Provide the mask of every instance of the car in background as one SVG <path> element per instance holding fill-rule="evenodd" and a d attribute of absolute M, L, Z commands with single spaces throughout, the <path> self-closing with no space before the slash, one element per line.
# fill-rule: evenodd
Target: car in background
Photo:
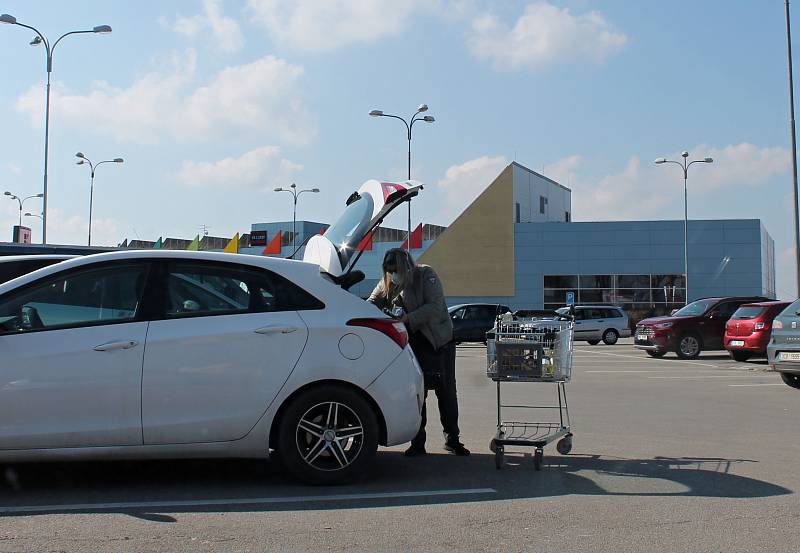
<path fill-rule="evenodd" d="M 773 370 L 779 372 L 784 382 L 793 388 L 800 389 L 800 300 L 796 300 L 784 309 L 773 321 L 771 339 L 767 347 L 768 362 Z"/>
<path fill-rule="evenodd" d="M 250 458 L 277 457 L 288 472 L 303 481 L 318 484 L 339 483 L 361 475 L 370 466 L 378 446 L 406 443 L 419 431 L 424 394 L 422 374 L 409 344 L 405 326 L 344 289 L 340 281 L 316 264 L 270 257 L 206 252 L 135 250 L 96 254 L 63 261 L 0 285 L 0 406 L 0 462 L 85 459 L 221 457 Z"/>
<path fill-rule="evenodd" d="M 20 255 L 4 256 L 0 257 L 0 284 L 44 267 L 76 257 L 72 255 L 48 254 L 40 255 Z"/>
<path fill-rule="evenodd" d="M 574 341 L 587 341 L 591 345 L 598 345 L 601 340 L 608 345 L 615 345 L 621 337 L 631 337 L 628 315 L 622 308 L 610 305 L 580 305 L 574 307 Z M 565 316 L 570 314 L 570 307 L 563 307 L 556 310 L 557 315 Z"/>
<path fill-rule="evenodd" d="M 765 297 L 711 297 L 697 300 L 674 312 L 669 316 L 648 318 L 638 322 L 635 331 L 635 347 L 646 351 L 648 355 L 658 358 L 662 357 L 668 352 L 674 351 L 680 359 L 696 359 L 703 350 L 724 350 L 723 338 L 725 331 L 725 325 L 737 309 L 745 304 L 768 301 Z"/>
<path fill-rule="evenodd" d="M 485 343 L 487 339 L 486 334 L 494 327 L 497 316 L 511 311 L 509 307 L 501 304 L 489 304 L 478 303 L 474 304 L 461 304 L 453 306 L 448 309 L 453 323 L 453 334 L 455 343 L 472 342 L 480 342 Z"/>
<path fill-rule="evenodd" d="M 747 304 L 741 305 L 726 324 L 724 339 L 724 346 L 734 360 L 742 362 L 747 361 L 752 355 L 765 355 L 770 338 L 773 319 L 791 303 L 789 302 L 774 301 Z"/>

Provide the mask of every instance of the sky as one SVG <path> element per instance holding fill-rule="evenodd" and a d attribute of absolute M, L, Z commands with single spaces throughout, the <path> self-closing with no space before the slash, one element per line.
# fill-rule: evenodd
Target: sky
<path fill-rule="evenodd" d="M 689 168 L 689 218 L 760 218 L 776 243 L 778 296 L 795 298 L 792 192 L 784 6 L 783 0 L 625 1 L 562 0 L 483 2 L 476 0 L 207 0 L 114 2 L 1 0 L 0 10 L 41 31 L 52 42 L 63 33 L 108 24 L 113 33 L 69 35 L 53 53 L 48 206 L 48 242 L 82 244 L 87 240 L 90 169 L 75 164 L 78 150 L 95 162 L 122 156 L 124 164 L 104 164 L 96 170 L 92 235 L 94 244 L 116 245 L 124 239 L 192 238 L 205 226 L 216 237 L 248 232 L 252 223 L 291 219 L 291 196 L 272 190 L 292 183 L 321 192 L 300 196 L 297 218 L 328 223 L 339 214 L 348 195 L 367 179 L 397 180 L 406 178 L 406 129 L 400 120 L 368 117 L 371 108 L 407 117 L 425 102 L 436 121 L 413 126 L 412 177 L 427 185 L 414 207 L 414 221 L 447 225 L 513 160 L 572 188 L 573 221 L 683 219 L 683 185 L 680 167 L 652 163 L 658 157 L 678 158 L 684 149 L 694 158 L 714 157 L 714 163 Z M 24 197 L 42 192 L 46 59 L 44 47 L 29 45 L 33 32 L 15 25 L 0 25 L 0 188 Z M 0 195 L 0 229 L 18 223 L 18 204 Z M 38 219 L 24 218 L 36 242 L 41 237 Z M 800 34 L 800 6 L 792 4 L 792 17 Z M 41 200 L 30 199 L 24 209 L 37 214 Z M 387 222 L 402 227 L 404 214 Z"/>

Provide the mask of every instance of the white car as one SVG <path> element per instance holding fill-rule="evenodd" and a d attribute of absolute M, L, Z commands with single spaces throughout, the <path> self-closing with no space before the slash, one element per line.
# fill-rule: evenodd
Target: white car
<path fill-rule="evenodd" d="M 405 326 L 347 291 L 318 264 L 265 257 L 219 253 L 149 250 L 102 253 L 64 261 L 0 285 L 0 462 L 60 459 L 222 457 L 267 457 L 273 449 L 289 472 L 306 482 L 336 483 L 361 474 L 373 458 L 378 445 L 395 445 L 410 441 L 419 428 L 423 398 L 422 374 L 409 346 Z"/>

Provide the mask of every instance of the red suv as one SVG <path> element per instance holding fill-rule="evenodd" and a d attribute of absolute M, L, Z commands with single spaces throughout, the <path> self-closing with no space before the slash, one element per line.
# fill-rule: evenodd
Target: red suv
<path fill-rule="evenodd" d="M 726 323 L 741 305 L 769 300 L 762 297 L 724 297 L 722 298 L 708 298 L 697 300 L 676 311 L 670 316 L 645 319 L 637 324 L 635 334 L 635 347 L 645 350 L 651 357 L 663 357 L 668 351 L 674 351 L 681 359 L 694 359 L 704 350 L 724 350 L 723 338 Z"/>
<path fill-rule="evenodd" d="M 732 358 L 743 363 L 753 355 L 765 355 L 768 343 L 770 338 L 773 319 L 790 304 L 790 302 L 772 301 L 765 302 L 745 304 L 740 307 L 726 324 L 724 339 L 724 346 L 729 352 Z"/>

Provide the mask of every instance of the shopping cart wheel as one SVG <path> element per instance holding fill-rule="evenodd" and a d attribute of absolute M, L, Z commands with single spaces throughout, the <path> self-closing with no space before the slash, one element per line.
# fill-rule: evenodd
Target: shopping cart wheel
<path fill-rule="evenodd" d="M 541 470 L 542 465 L 543 461 L 543 449 L 537 448 L 535 451 L 533 461 L 534 459 L 534 467 L 537 471 Z"/>
<path fill-rule="evenodd" d="M 571 437 L 565 437 L 558 441 L 556 445 L 557 450 L 560 454 L 565 455 L 569 454 L 572 448 L 572 441 Z"/>
<path fill-rule="evenodd" d="M 504 447 L 500 445 L 495 445 L 495 463 L 496 469 L 500 470 L 503 466 L 504 462 Z"/>

